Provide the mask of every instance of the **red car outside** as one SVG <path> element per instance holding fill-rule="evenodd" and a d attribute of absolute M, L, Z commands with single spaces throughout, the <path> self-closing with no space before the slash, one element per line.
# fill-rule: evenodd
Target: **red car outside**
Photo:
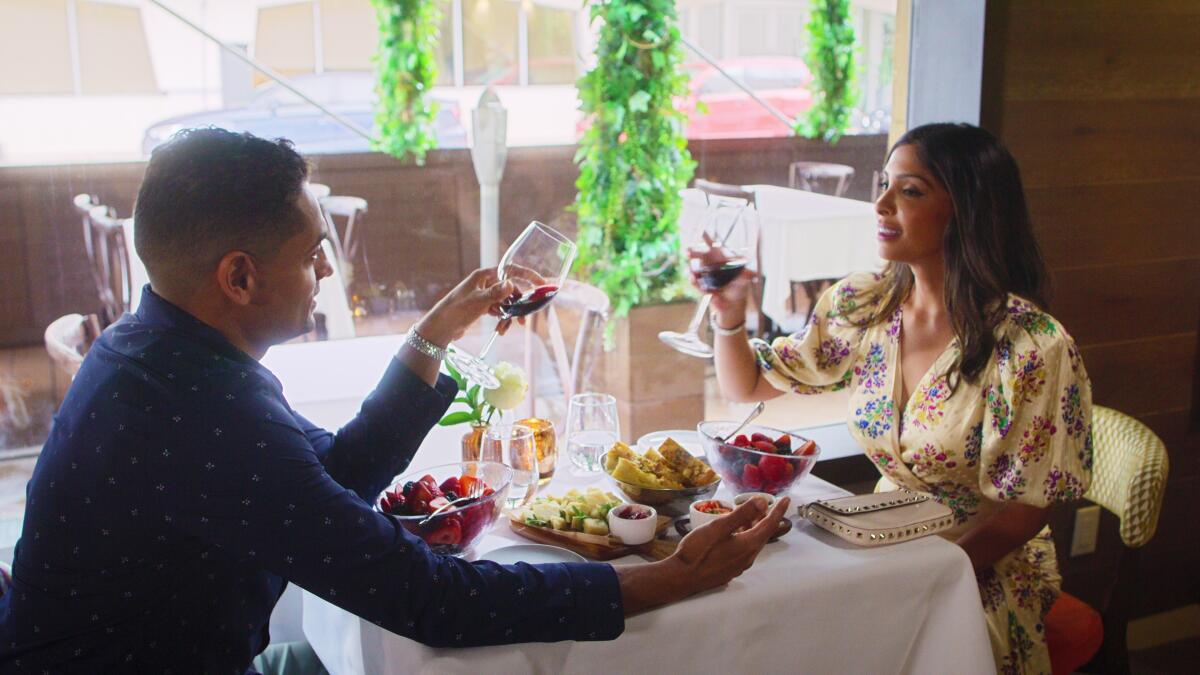
<path fill-rule="evenodd" d="M 703 62 L 687 65 L 691 75 L 690 94 L 683 104 L 688 116 L 686 135 L 688 139 L 706 139 L 790 136 L 791 129 L 715 68 Z M 813 78 L 802 59 L 790 57 L 744 57 L 719 61 L 722 68 L 788 117 L 794 120 L 810 109 L 813 101 L 809 87 Z M 697 103 L 703 103 L 708 109 L 707 115 L 697 109 Z"/>

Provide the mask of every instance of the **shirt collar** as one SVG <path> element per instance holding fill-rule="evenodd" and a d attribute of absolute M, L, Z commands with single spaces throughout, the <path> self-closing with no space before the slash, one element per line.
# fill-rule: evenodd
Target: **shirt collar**
<path fill-rule="evenodd" d="M 258 361 L 234 345 L 216 329 L 160 296 L 153 291 L 149 283 L 143 287 L 140 303 L 136 312 L 132 315 L 134 320 L 145 327 L 166 330 L 196 340 L 210 347 L 220 354 L 235 360 L 261 366 Z"/>

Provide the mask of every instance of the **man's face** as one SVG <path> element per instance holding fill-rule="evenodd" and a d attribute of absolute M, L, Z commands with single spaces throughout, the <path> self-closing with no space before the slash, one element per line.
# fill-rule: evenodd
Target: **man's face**
<path fill-rule="evenodd" d="M 249 323 L 254 326 L 255 338 L 264 348 L 309 332 L 315 328 L 314 312 L 318 282 L 332 273 L 332 268 L 326 258 L 321 245 L 325 238 L 325 227 L 319 206 L 307 190 L 303 190 L 297 201 L 297 210 L 303 222 L 301 231 L 284 242 L 276 252 L 263 252 L 264 258 L 256 260 L 256 280 L 259 292 L 250 308 Z"/>

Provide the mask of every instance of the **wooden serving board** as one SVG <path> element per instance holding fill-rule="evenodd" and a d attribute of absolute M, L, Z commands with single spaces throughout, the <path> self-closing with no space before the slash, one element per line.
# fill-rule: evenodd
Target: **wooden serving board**
<path fill-rule="evenodd" d="M 609 535 L 596 535 L 579 532 L 555 530 L 527 525 L 510 515 L 508 522 L 512 531 L 521 536 L 535 541 L 568 549 L 592 560 L 610 560 L 632 554 L 639 554 L 655 560 L 661 560 L 672 554 L 677 546 L 677 542 L 658 538 L 644 544 L 632 546 L 624 544 L 619 538 Z M 656 536 L 661 537 L 671 522 L 670 517 L 658 516 Z"/>

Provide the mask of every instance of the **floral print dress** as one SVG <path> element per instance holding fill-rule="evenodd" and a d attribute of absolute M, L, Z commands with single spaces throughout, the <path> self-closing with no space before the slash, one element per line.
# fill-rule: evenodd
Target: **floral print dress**
<path fill-rule="evenodd" d="M 996 328 L 996 348 L 975 383 L 960 378 L 955 389 L 945 374 L 959 356 L 958 342 L 953 340 L 916 385 L 905 407 L 899 410 L 902 383 L 899 375 L 901 310 L 884 322 L 859 328 L 883 300 L 878 275 L 849 276 L 825 293 L 818 302 L 812 323 L 803 337 L 751 342 L 765 376 L 779 390 L 813 394 L 850 387 L 849 430 L 885 479 L 880 483 L 926 492 L 953 511 L 957 525 L 942 535 L 953 541 L 1012 500 L 1039 507 L 1080 498 L 1090 483 L 1092 460 L 1090 385 L 1077 347 L 1058 322 L 1028 301 L 1009 295 L 1006 316 Z M 1061 582 L 1049 528 L 977 576 L 998 671 L 1002 673 L 1050 673 L 1043 619 L 1058 594 Z"/>

